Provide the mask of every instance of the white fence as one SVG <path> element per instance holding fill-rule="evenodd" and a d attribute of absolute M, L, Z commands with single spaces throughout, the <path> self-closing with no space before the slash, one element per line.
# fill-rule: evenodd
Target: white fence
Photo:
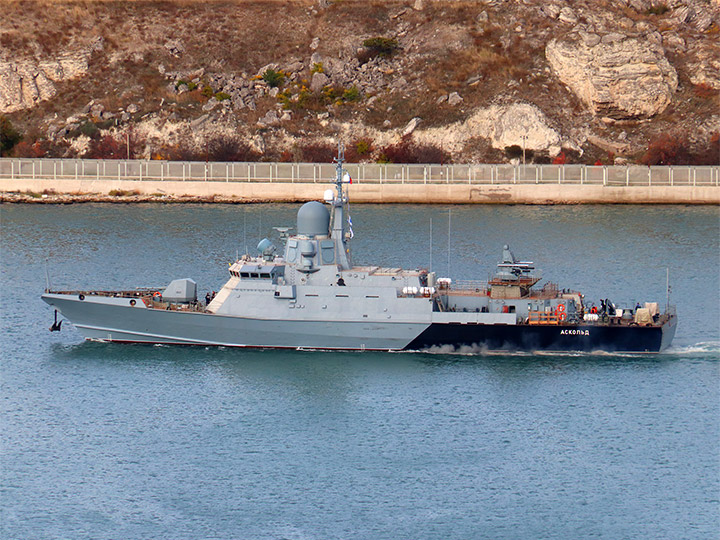
<path fill-rule="evenodd" d="M 541 165 L 471 164 L 436 165 L 432 164 L 345 164 L 346 169 L 355 183 L 434 184 L 584 184 L 616 186 L 720 186 L 720 166 L 634 166 Z M 175 181 L 320 183 L 333 182 L 335 175 L 334 164 L 256 162 L 180 162 L 147 160 L 27 159 L 1 158 L 0 163 L 0 182 L 4 179 L 88 180 Z"/>

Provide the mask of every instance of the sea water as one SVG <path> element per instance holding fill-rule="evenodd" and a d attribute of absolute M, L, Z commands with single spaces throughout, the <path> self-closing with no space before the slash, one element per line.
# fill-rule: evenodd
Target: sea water
<path fill-rule="evenodd" d="M 677 306 L 679 325 L 672 349 L 657 355 L 490 354 L 472 350 L 407 353 L 349 353 L 126 345 L 85 342 L 67 321 L 60 333 L 49 333 L 53 311 L 39 299 L 48 279 L 56 289 L 126 289 L 138 286 L 162 287 L 175 278 L 195 278 L 200 296 L 223 285 L 229 263 L 268 236 L 279 244 L 274 226 L 294 226 L 297 205 L 89 205 L 0 205 L 0 381 L 1 387 L 0 536 L 4 539 L 408 539 L 671 538 L 716 539 L 720 528 L 720 219 L 717 207 L 644 206 L 440 206 L 352 205 L 354 263 L 431 268 L 441 276 L 485 280 L 492 274 L 506 242 L 521 260 L 533 260 L 547 281 L 584 292 L 588 301 L 610 300 L 620 306 L 651 300 L 667 303 L 666 277 L 670 273 L 670 303 Z"/>

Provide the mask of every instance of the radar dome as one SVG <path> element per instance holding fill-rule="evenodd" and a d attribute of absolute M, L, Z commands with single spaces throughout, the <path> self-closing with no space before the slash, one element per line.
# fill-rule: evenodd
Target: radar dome
<path fill-rule="evenodd" d="M 308 236 L 327 236 L 329 232 L 330 216 L 329 212 L 324 205 L 316 201 L 311 201 L 303 205 L 299 210 L 297 216 L 297 228 L 298 234 Z"/>

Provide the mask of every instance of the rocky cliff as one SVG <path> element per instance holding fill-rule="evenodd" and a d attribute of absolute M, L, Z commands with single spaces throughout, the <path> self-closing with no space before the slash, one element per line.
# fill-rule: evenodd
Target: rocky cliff
<path fill-rule="evenodd" d="M 391 2 L 190 0 L 110 2 L 99 0 L 10 0 L 0 21 L 0 110 L 25 137 L 13 150 L 16 155 L 122 157 L 128 154 L 150 158 L 207 159 L 326 160 L 338 135 L 348 143 L 352 159 L 405 161 L 502 161 L 525 158 L 537 161 L 620 162 L 626 161 L 718 163 L 720 120 L 720 1 L 714 0 L 506 0 L 449 1 L 411 0 Z"/>

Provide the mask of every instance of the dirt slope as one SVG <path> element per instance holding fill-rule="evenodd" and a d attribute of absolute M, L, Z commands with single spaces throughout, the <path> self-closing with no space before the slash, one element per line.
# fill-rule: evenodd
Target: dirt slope
<path fill-rule="evenodd" d="M 518 158 L 524 145 L 527 159 L 610 163 L 620 161 L 719 163 L 718 139 L 720 124 L 720 9 L 717 0 L 553 0 L 432 2 L 428 0 L 378 2 L 339 1 L 125 1 L 22 0 L 6 2 L 0 24 L 0 110 L 25 137 L 12 151 L 15 155 L 123 157 L 131 139 L 131 154 L 151 158 L 325 160 L 335 138 L 344 138 L 354 159 L 401 161 L 505 161 Z"/>

